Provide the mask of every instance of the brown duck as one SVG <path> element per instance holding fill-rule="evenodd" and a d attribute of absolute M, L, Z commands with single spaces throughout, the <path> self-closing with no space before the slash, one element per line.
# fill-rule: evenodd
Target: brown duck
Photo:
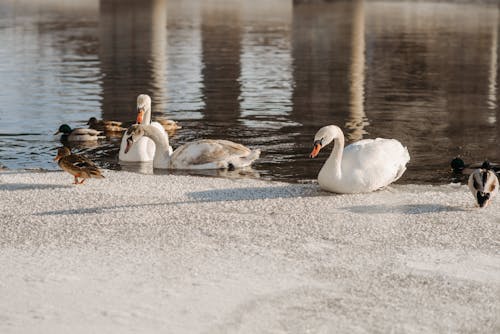
<path fill-rule="evenodd" d="M 104 178 L 97 166 L 93 162 L 87 158 L 81 155 L 76 154 L 72 154 L 69 148 L 65 147 L 62 147 L 58 149 L 57 155 L 54 159 L 62 169 L 74 176 L 74 184 L 81 184 L 88 178 Z M 78 178 L 82 178 L 79 182 Z"/>

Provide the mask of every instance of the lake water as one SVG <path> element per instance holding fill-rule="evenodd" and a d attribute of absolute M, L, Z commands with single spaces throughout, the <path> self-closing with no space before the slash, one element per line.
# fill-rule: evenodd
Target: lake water
<path fill-rule="evenodd" d="M 308 158 L 315 132 L 324 125 L 337 124 L 344 129 L 349 142 L 364 138 L 386 137 L 398 139 L 408 147 L 412 158 L 402 183 L 441 183 L 450 181 L 449 161 L 460 154 L 467 163 L 487 159 L 500 162 L 500 126 L 498 101 L 500 6 L 494 1 L 469 4 L 463 2 L 363 1 L 225 1 L 145 0 L 139 1 L 3 0 L 0 5 L 0 164 L 10 169 L 59 169 L 52 160 L 60 143 L 53 134 L 62 123 L 83 127 L 90 117 L 128 121 L 135 120 L 135 102 L 137 94 L 146 93 L 153 98 L 153 117 L 162 116 L 178 121 L 183 127 L 172 139 L 174 146 L 199 138 L 224 138 L 263 150 L 262 157 L 254 166 L 255 174 L 267 179 L 300 182 L 314 180 L 328 152 L 313 160 Z M 104 168 L 122 169 L 117 160 L 119 139 L 101 141 L 97 147 L 78 147 Z"/>

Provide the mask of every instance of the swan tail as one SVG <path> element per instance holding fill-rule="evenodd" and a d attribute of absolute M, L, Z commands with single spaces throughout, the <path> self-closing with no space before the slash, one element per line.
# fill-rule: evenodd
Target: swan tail
<path fill-rule="evenodd" d="M 410 160 L 410 156 L 407 147 L 403 147 L 403 149 L 401 159 L 401 163 L 398 169 L 395 177 L 393 182 L 399 180 L 397 179 L 401 178 L 404 173 L 407 169 L 406 165 Z"/>

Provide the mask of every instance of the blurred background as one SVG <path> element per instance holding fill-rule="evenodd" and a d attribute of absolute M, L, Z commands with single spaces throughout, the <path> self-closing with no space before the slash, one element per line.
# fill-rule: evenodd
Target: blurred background
<path fill-rule="evenodd" d="M 460 154 L 467 163 L 485 159 L 500 162 L 499 140 L 498 69 L 500 11 L 498 1 L 428 1 L 202 0 L 2 0 L 0 6 L 0 164 L 9 169 L 59 169 L 52 160 L 60 143 L 54 133 L 62 123 L 83 128 L 90 117 L 127 121 L 135 120 L 135 102 L 138 94 L 147 92 L 153 99 L 153 116 L 173 119 L 183 126 L 171 139 L 173 147 L 195 139 L 220 138 L 231 140 L 262 150 L 262 156 L 254 166 L 255 174 L 263 178 L 293 182 L 308 182 L 314 179 L 328 155 L 329 147 L 315 161 L 308 158 L 315 132 L 324 125 L 335 124 L 343 128 L 348 142 L 377 137 L 396 138 L 408 147 L 411 157 L 409 169 L 402 179 L 402 183 L 442 183 L 451 181 L 449 161 Z M 121 169 L 117 159 L 120 138 L 107 138 L 94 145 L 75 148 L 106 168 Z"/>

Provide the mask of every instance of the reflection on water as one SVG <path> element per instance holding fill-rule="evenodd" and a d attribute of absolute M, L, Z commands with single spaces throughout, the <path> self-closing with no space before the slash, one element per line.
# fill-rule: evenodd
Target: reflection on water
<path fill-rule="evenodd" d="M 396 138 L 408 146 L 412 160 L 402 182 L 449 182 L 448 162 L 458 153 L 471 162 L 486 158 L 500 162 L 500 153 L 496 146 L 500 135 L 498 97 L 499 7 L 495 1 L 473 4 L 458 2 L 340 1 L 260 0 L 254 1 L 112 0 L 72 1 L 54 0 L 7 0 L 0 3 L 0 155 L 0 164 L 10 168 L 58 168 L 52 161 L 59 140 L 51 134 L 63 123 L 83 127 L 90 116 L 132 122 L 135 112 L 135 98 L 141 92 L 153 97 L 153 115 L 175 119 L 184 127 L 171 139 L 174 147 L 187 141 L 203 138 L 227 138 L 262 150 L 262 157 L 252 171 L 242 172 L 246 176 L 295 181 L 314 179 L 328 153 L 315 160 L 307 159 L 314 133 L 323 125 L 337 124 L 343 127 L 349 141 L 380 136 Z M 120 166 L 116 159 L 120 138 L 106 138 L 93 147 L 76 147 L 104 167 L 150 173 L 151 166 Z"/>

